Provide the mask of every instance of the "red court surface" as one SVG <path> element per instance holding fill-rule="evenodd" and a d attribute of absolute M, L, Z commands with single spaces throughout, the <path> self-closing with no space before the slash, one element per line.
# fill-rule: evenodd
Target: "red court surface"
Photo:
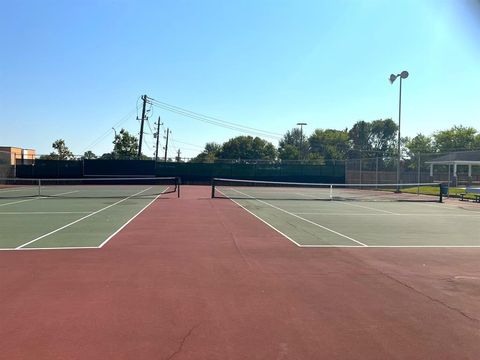
<path fill-rule="evenodd" d="M 183 186 L 182 198 L 155 202 L 100 250 L 10 251 L 0 253 L 0 359 L 355 359 L 479 359 L 480 352 L 480 249 L 439 249 L 299 248 L 229 200 L 209 199 L 209 187 Z"/>

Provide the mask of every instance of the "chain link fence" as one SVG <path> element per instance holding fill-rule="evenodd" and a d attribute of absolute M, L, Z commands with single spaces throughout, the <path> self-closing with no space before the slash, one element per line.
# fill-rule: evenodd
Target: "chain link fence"
<path fill-rule="evenodd" d="M 480 184 L 480 151 L 463 151 L 459 152 L 439 153 L 419 153 L 409 157 L 403 157 L 400 161 L 400 183 L 430 183 L 435 182 L 442 183 L 446 183 L 454 187 Z M 374 158 L 368 158 L 350 159 L 346 161 L 345 170 L 345 175 L 346 183 L 351 184 L 393 184 L 397 182 L 397 174 L 398 158 L 394 157 L 376 157 Z"/>
<path fill-rule="evenodd" d="M 12 161 L 12 154 L 8 152 L 6 152 L 0 151 L 0 178 L 10 178 L 15 177 L 15 161 Z"/>

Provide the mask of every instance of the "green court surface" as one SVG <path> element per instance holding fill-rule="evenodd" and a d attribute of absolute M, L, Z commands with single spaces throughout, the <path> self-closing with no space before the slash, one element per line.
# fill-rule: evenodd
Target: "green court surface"
<path fill-rule="evenodd" d="M 55 249 L 98 248 L 103 246 L 109 239 L 160 195 L 149 194 L 141 197 L 136 196 L 138 188 L 132 190 L 122 197 L 117 196 L 107 197 L 34 197 L 0 198 L 0 250 L 27 249 Z"/>
<path fill-rule="evenodd" d="M 334 201 L 283 200 L 270 199 L 239 198 L 231 200 L 299 246 L 304 247 L 480 247 L 480 206 L 467 209 L 442 203 L 412 202 Z M 231 201 L 224 199 L 218 201 Z"/>

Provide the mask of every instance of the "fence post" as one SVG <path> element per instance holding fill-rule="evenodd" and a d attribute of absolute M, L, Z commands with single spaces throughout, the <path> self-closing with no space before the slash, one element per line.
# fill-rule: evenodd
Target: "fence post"
<path fill-rule="evenodd" d="M 418 154 L 417 167 L 417 194 L 418 196 L 420 192 L 421 174 L 421 169 L 420 171 L 421 163 L 421 153 Z"/>
<path fill-rule="evenodd" d="M 450 188 L 451 184 L 451 173 L 450 175 L 451 171 L 451 166 L 449 163 L 448 168 L 448 185 Z"/>
<path fill-rule="evenodd" d="M 421 182 L 421 153 L 418 154 L 417 172 L 418 183 L 420 184 Z"/>
<path fill-rule="evenodd" d="M 349 159 L 347 158 L 345 161 L 344 165 L 345 177 L 345 181 L 343 182 L 348 183 L 349 183 L 348 170 L 348 163 Z"/>
<path fill-rule="evenodd" d="M 359 168 L 360 166 L 359 173 L 359 184 L 362 184 L 362 158 L 360 155 Z"/>

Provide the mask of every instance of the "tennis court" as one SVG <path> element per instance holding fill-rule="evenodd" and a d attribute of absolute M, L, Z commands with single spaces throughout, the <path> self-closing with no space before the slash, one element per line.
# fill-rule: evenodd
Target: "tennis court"
<path fill-rule="evenodd" d="M 461 207 L 450 202 L 440 204 L 440 189 L 433 191 L 435 184 L 401 185 L 405 192 L 395 193 L 397 185 L 342 185 L 265 182 L 224 179 L 214 179 L 212 196 L 231 200 L 297 245 L 304 247 L 480 247 L 480 237 L 478 229 L 478 222 L 480 218 L 480 209 L 475 208 Z"/>
<path fill-rule="evenodd" d="M 405 193 L 410 201 L 389 201 L 401 194 L 389 195 L 385 192 L 348 190 L 343 196 L 357 199 L 340 200 L 342 191 L 301 188 L 221 185 L 215 187 L 183 185 L 180 199 L 178 183 L 153 183 L 149 180 L 125 180 L 100 184 L 100 180 L 78 183 L 72 180 L 61 184 L 44 182 L 28 188 L 10 184 L 0 192 L 1 243 L 3 248 L 23 251 L 1 251 L 0 314 L 3 322 L 0 331 L 4 357 L 10 359 L 86 358 L 91 359 L 308 359 L 402 359 L 479 358 L 478 331 L 479 234 L 473 229 L 480 215 L 478 204 L 457 201 L 463 208 L 428 197 L 418 202 L 420 194 Z"/>
<path fill-rule="evenodd" d="M 155 200 L 179 195 L 179 186 L 177 178 L 127 178 L 106 179 L 98 178 L 96 179 L 5 179 L 0 190 L 0 250 L 43 249 L 70 249 L 101 248 L 117 233 Z"/>

